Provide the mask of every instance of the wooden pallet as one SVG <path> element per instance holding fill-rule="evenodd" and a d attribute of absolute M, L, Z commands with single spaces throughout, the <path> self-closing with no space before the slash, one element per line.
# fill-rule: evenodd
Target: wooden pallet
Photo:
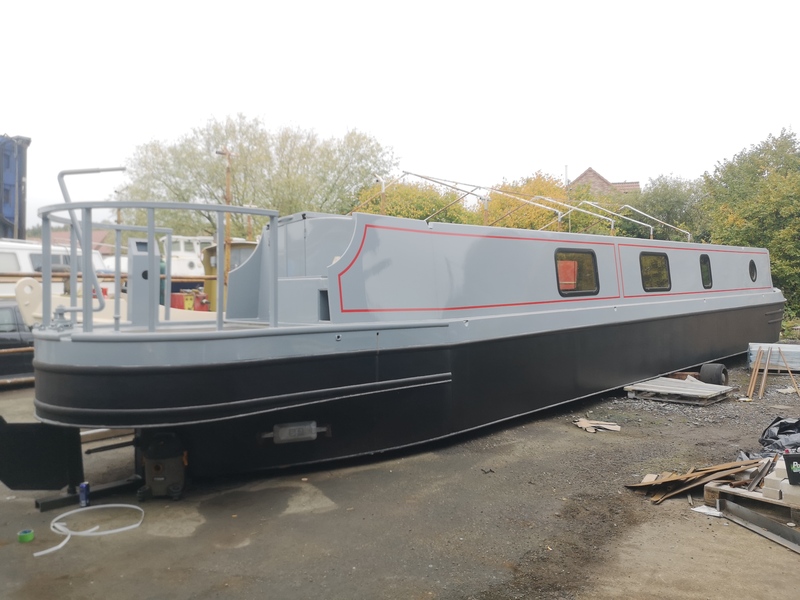
<path fill-rule="evenodd" d="M 731 392 L 735 391 L 737 387 L 707 384 L 696 380 L 692 378 L 684 380 L 665 377 L 660 377 L 624 387 L 624 390 L 628 392 L 628 397 L 646 400 L 652 400 L 700 406 L 705 406 L 718 402 L 727 398 Z"/>
<path fill-rule="evenodd" d="M 724 499 L 736 500 L 739 499 L 745 499 L 752 502 L 767 504 L 782 510 L 787 514 L 789 520 L 796 522 L 800 522 L 800 505 L 793 505 L 781 500 L 777 500 L 765 497 L 761 491 L 749 491 L 743 488 L 735 488 L 730 486 L 727 482 L 718 481 L 714 481 L 704 485 L 704 503 L 708 506 L 717 507 L 717 500 Z"/>
<path fill-rule="evenodd" d="M 651 392 L 629 392 L 628 397 L 643 400 L 651 400 L 655 401 L 673 403 L 696 406 L 707 406 L 722 401 L 730 396 L 727 394 L 720 395 L 709 398 L 689 398 L 677 395 L 673 395 Z"/>

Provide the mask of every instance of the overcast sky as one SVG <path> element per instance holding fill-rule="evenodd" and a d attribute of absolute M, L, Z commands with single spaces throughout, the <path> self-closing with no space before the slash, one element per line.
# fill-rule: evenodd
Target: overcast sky
<path fill-rule="evenodd" d="M 757 2 L 721 1 L 480 1 L 218 1 L 72 2 L 29 0 L 5 2 L 2 11 L 2 95 L 0 99 L 0 133 L 30 137 L 28 201 L 30 225 L 38 207 L 62 201 L 55 177 L 63 169 L 124 165 L 137 146 L 152 140 L 173 141 L 209 120 L 239 113 L 261 119 L 269 130 L 291 125 L 314 130 L 324 137 L 343 135 L 349 128 L 363 131 L 394 150 L 403 170 L 485 186 L 542 172 L 573 179 L 590 166 L 611 181 L 639 181 L 643 185 L 662 174 L 693 179 L 771 134 L 800 129 L 800 86 L 798 82 L 800 2 L 792 0 Z M 124 184 L 123 175 L 107 174 L 68 179 L 73 200 L 103 200 Z"/>

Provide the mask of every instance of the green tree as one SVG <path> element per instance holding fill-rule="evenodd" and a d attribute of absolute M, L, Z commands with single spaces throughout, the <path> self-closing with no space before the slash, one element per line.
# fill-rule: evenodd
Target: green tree
<path fill-rule="evenodd" d="M 776 286 L 781 288 L 787 298 L 790 311 L 796 314 L 800 309 L 800 199 L 800 145 L 794 132 L 783 130 L 779 136 L 770 136 L 764 141 L 740 152 L 731 159 L 717 164 L 713 173 L 704 175 L 705 198 L 702 205 L 711 217 L 710 232 L 712 242 L 736 245 L 764 247 L 770 250 L 773 280 Z"/>
<path fill-rule="evenodd" d="M 618 212 L 623 204 L 630 201 L 633 195 L 629 194 L 624 195 L 620 192 L 596 193 L 588 184 L 578 185 L 570 184 L 568 191 L 568 203 L 576 208 L 563 220 L 561 229 L 565 231 L 603 235 L 612 235 L 612 219 L 615 234 L 631 235 L 635 236 L 642 233 L 638 230 L 624 230 L 625 221 L 593 206 L 589 206 L 585 203 L 594 203 L 609 211 Z M 587 211 L 597 216 L 590 214 L 581 211 Z"/>
<path fill-rule="evenodd" d="M 559 179 L 536 171 L 535 175 L 509 183 L 505 182 L 497 186 L 489 194 L 487 203 L 481 209 L 485 210 L 486 223 L 499 226 L 528 229 L 539 229 L 545 227 L 558 230 L 558 212 L 569 210 L 545 199 L 550 198 L 562 203 L 567 203 L 567 193 Z"/>
<path fill-rule="evenodd" d="M 434 222 L 465 223 L 477 223 L 479 217 L 466 206 L 463 195 L 454 190 L 439 187 L 430 183 L 398 183 L 387 186 L 382 198 L 381 186 L 377 185 L 361 190 L 358 205 L 354 207 L 356 211 L 377 214 L 383 213 L 390 216 L 427 220 Z"/>
<path fill-rule="evenodd" d="M 396 164 L 392 152 L 364 133 L 350 131 L 341 138 L 322 139 L 314 132 L 290 127 L 269 133 L 259 120 L 239 116 L 222 121 L 212 120 L 175 142 L 152 141 L 137 148 L 127 165 L 129 182 L 124 195 L 131 200 L 187 202 L 225 204 L 227 156 L 218 153 L 230 152 L 231 200 L 232 205 L 274 209 L 284 214 L 307 210 L 340 213 L 351 209 L 354 190 L 371 184 L 375 174 L 386 176 Z M 217 229 L 213 214 L 171 214 L 158 215 L 158 224 L 184 234 L 212 233 Z M 245 219 L 234 215 L 232 221 L 232 235 L 243 235 L 247 225 Z M 126 222 L 143 223 L 144 215 L 129 212 L 125 217 Z"/>
<path fill-rule="evenodd" d="M 707 241 L 709 236 L 709 224 L 705 212 L 701 209 L 700 202 L 704 192 L 702 179 L 689 180 L 678 177 L 662 175 L 650 180 L 642 192 L 638 194 L 624 196 L 625 203 L 669 225 L 665 226 L 636 212 L 619 207 L 619 213 L 653 227 L 653 238 L 681 241 L 687 241 L 687 235 L 674 228 L 679 228 L 692 234 L 693 241 Z M 622 220 L 619 224 L 619 233 L 633 237 L 649 237 L 650 230 L 633 222 Z"/>

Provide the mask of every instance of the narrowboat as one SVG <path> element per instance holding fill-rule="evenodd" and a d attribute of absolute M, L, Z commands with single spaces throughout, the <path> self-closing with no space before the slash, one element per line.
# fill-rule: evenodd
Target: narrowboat
<path fill-rule="evenodd" d="M 127 297 L 52 299 L 48 269 L 43 274 L 41 325 L 35 331 L 35 411 L 40 422 L 62 428 L 134 428 L 142 445 L 162 434 L 180 441 L 192 475 L 218 475 L 327 461 L 403 448 L 475 430 L 646 379 L 746 352 L 750 342 L 775 342 L 779 337 L 785 297 L 772 283 L 767 249 L 442 223 L 357 213 L 348 216 L 305 213 L 282 217 L 271 211 L 231 206 L 121 202 L 148 212 L 148 223 L 140 237 L 128 240 Z M 202 210 L 216 214 L 221 249 L 224 211 L 248 213 L 265 222 L 258 246 L 245 262 L 217 281 L 217 312 L 189 320 L 159 303 L 158 254 L 155 210 Z M 107 209 L 104 203 L 73 203 L 73 233 L 91 239 L 92 211 Z M 46 245 L 51 221 L 67 215 L 65 204 L 40 209 Z M 106 302 L 113 302 L 113 319 L 93 318 L 96 311 L 110 312 Z"/>

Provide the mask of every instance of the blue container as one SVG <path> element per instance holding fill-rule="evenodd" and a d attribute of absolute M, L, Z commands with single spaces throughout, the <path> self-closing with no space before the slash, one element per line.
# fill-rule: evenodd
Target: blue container
<path fill-rule="evenodd" d="M 86 507 L 90 505 L 90 485 L 88 482 L 84 482 L 79 485 L 79 501 L 80 507 Z"/>

